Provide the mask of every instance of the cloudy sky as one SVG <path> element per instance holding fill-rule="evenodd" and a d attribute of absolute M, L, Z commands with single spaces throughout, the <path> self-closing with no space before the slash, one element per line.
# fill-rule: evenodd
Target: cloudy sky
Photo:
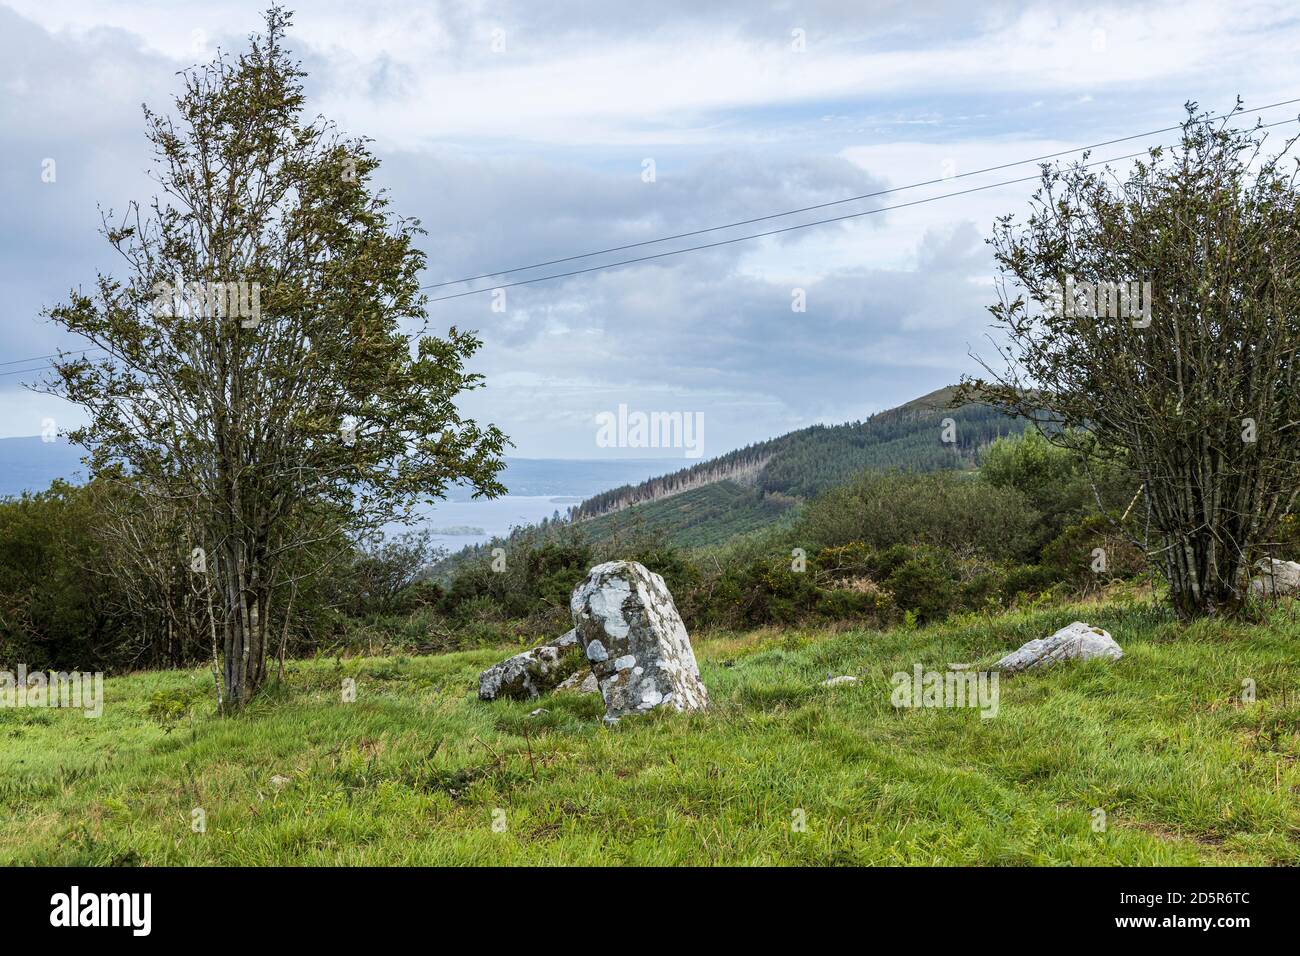
<path fill-rule="evenodd" d="M 310 108 L 373 140 L 396 211 L 424 222 L 430 285 L 955 175 L 1175 124 L 1187 99 L 1221 112 L 1240 94 L 1250 108 L 1300 97 L 1300 20 L 1294 2 L 991 3 L 866 0 L 787 2 L 343 2 L 298 3 L 291 42 L 309 72 Z M 488 381 L 463 407 L 507 431 L 519 456 L 585 458 L 647 452 L 598 448 L 596 415 L 618 409 L 700 413 L 707 456 L 809 424 L 861 418 L 949 383 L 976 367 L 967 352 L 984 352 L 993 270 L 984 240 L 995 215 L 1023 211 L 1031 186 L 1019 183 L 765 238 L 506 290 L 504 313 L 486 293 L 429 304 L 433 325 L 477 328 L 486 344 L 474 363 Z M 262 3 L 230 0 L 12 0 L 0 3 L 0 286 L 0 437 L 39 434 L 44 418 L 76 425 L 76 410 L 23 388 L 38 363 L 17 361 L 79 345 L 40 317 L 41 310 L 115 265 L 98 233 L 99 211 L 152 195 L 140 105 L 167 108 L 181 69 L 221 48 L 238 48 L 259 24 Z M 809 213 L 553 267 L 563 271 L 949 193 L 1034 173 L 1034 166 L 1020 166 Z M 433 291 L 435 296 L 548 274 L 539 269 Z M 1096 151 L 1100 159 L 1172 139 L 1166 134 Z M 1296 115 L 1294 105 L 1263 112 L 1266 122 Z M 803 290 L 807 311 L 791 310 L 795 289 Z"/>

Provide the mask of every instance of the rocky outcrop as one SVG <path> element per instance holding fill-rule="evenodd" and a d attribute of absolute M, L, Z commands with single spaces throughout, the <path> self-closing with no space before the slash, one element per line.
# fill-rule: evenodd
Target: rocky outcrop
<path fill-rule="evenodd" d="M 1271 559 L 1263 559 L 1255 566 L 1262 574 L 1251 581 L 1252 594 L 1262 597 L 1293 596 L 1300 592 L 1300 562 Z"/>
<path fill-rule="evenodd" d="M 687 631 L 662 577 L 636 562 L 616 561 L 595 566 L 571 596 L 573 624 L 606 703 L 606 722 L 612 723 L 627 715 L 665 707 L 683 711 L 704 710 L 708 703 L 707 691 L 701 680 Z"/>
<path fill-rule="evenodd" d="M 1015 651 L 999 660 L 991 669 L 1007 673 L 1011 673 L 1048 666 L 1064 660 L 1085 660 L 1097 658 L 1120 659 L 1124 653 L 1108 632 L 1077 621 L 1046 638 L 1031 640 Z"/>
<path fill-rule="evenodd" d="M 503 697 L 518 700 L 534 699 L 553 689 L 572 673 L 575 662 L 580 662 L 578 638 L 576 632 L 572 630 L 558 638 L 513 656 L 482 672 L 479 678 L 479 699 L 489 701 Z"/>

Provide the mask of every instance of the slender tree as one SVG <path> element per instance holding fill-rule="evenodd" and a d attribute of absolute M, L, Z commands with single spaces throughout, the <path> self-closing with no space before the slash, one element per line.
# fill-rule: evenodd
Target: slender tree
<path fill-rule="evenodd" d="M 1080 431 L 1055 431 L 1055 441 L 1090 434 L 1095 450 L 1127 465 L 1140 492 L 1142 525 L 1150 528 L 1149 553 L 1168 580 L 1173 606 L 1184 617 L 1235 609 L 1247 594 L 1247 576 L 1300 490 L 1300 405 L 1296 358 L 1300 342 L 1300 196 L 1288 140 L 1269 156 L 1263 128 L 1241 129 L 1230 118 L 1214 121 L 1190 104 L 1178 146 L 1154 149 L 1123 178 L 1085 163 L 1045 168 L 1026 223 L 999 218 L 990 241 L 1001 269 L 999 302 L 990 308 L 1000 335 L 998 368 L 984 363 L 992 378 L 964 382 L 964 394 L 1028 416 L 1045 411 L 1049 419 Z"/>
<path fill-rule="evenodd" d="M 174 545 L 196 578 L 214 644 L 220 648 L 225 701 L 235 707 L 247 702 L 265 680 L 275 615 L 303 571 L 297 557 L 344 526 L 357 535 L 371 532 L 463 480 L 488 497 L 505 491 L 496 479 L 506 438 L 493 426 L 482 427 L 459 414 L 454 399 L 482 382 L 464 366 L 481 342 L 471 333 L 451 328 L 445 336 L 430 335 L 418 278 L 425 258 L 414 245 L 420 223 L 393 214 L 387 194 L 371 185 L 378 163 L 363 139 L 346 139 L 322 118 L 304 119 L 303 71 L 283 45 L 292 15 L 273 7 L 245 52 L 186 71 L 173 118 L 144 109 L 160 192 L 145 210 L 133 202 L 121 218 L 104 214 L 104 235 L 127 264 L 124 279 L 100 274 L 93 295 L 74 290 L 50 318 L 105 351 L 59 361 L 48 387 L 86 409 L 90 423 L 69 436 L 87 448 L 93 474 L 127 473 L 136 490 L 189 517 Z"/>

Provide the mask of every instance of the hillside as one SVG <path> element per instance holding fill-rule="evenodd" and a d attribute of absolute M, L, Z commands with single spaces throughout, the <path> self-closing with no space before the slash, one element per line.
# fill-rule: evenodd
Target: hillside
<path fill-rule="evenodd" d="M 570 509 L 570 515 L 593 540 L 605 540 L 620 529 L 637 526 L 662 532 L 673 543 L 687 547 L 720 543 L 733 536 L 776 522 L 798 503 L 845 482 L 864 470 L 932 471 L 973 467 L 979 450 L 998 437 L 1021 432 L 1026 424 L 983 406 L 948 407 L 955 390 L 949 386 L 862 421 L 833 426 L 815 425 L 762 442 L 669 474 L 602 492 Z M 953 419 L 952 442 L 944 441 L 944 419 Z"/>
<path fill-rule="evenodd" d="M 93 721 L 72 710 L 0 708 L 0 863 L 77 865 L 732 864 L 1114 864 L 1300 864 L 1300 771 L 1290 690 L 1300 679 L 1296 619 L 1283 607 L 1257 627 L 1207 620 L 1186 628 L 1147 602 L 1077 605 L 886 632 L 774 631 L 693 636 L 712 709 L 693 716 L 660 713 L 605 729 L 595 695 L 553 695 L 539 702 L 479 702 L 474 692 L 476 673 L 505 653 L 491 648 L 431 657 L 291 660 L 286 682 L 234 720 L 214 718 L 209 670 L 140 673 L 106 680 L 103 717 Z M 892 672 L 985 661 L 1077 618 L 1107 628 L 1126 650 L 1118 663 L 1095 661 L 1005 680 L 994 719 L 965 708 L 896 709 L 889 703 Z M 1257 675 L 1258 701 L 1238 701 L 1243 675 Z M 822 687 L 827 673 L 858 675 L 856 686 Z M 355 703 L 341 703 L 340 684 L 348 676 L 358 681 Z M 191 829 L 196 807 L 206 813 L 206 832 Z"/>
<path fill-rule="evenodd" d="M 734 536 L 771 526 L 796 510 L 793 501 L 775 496 L 768 496 L 730 480 L 723 480 L 616 511 L 609 512 L 582 522 L 583 533 L 592 541 L 604 541 L 633 532 L 659 533 L 681 547 L 706 547 L 724 543 Z"/>

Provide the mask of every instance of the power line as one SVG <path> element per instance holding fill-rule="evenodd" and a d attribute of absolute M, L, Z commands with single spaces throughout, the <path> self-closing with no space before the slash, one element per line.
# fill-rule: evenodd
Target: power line
<path fill-rule="evenodd" d="M 95 351 L 101 351 L 102 347 L 96 346 L 72 351 L 1 362 L 0 366 L 6 366 L 44 360 L 61 358 L 65 356 L 80 355 Z M 49 367 L 49 363 L 29 368 L 0 372 L 0 377 L 40 372 Z"/>
<path fill-rule="evenodd" d="M 889 206 L 802 223 L 767 231 L 571 271 L 432 298 L 429 303 L 449 300 L 534 283 L 570 277 L 771 236 L 900 209 L 1005 186 L 1038 180 L 1039 175 L 1031 175 Z M 1119 138 L 1096 144 L 985 168 L 944 178 L 915 183 L 876 192 L 713 227 L 625 245 L 497 272 L 420 287 L 427 289 L 513 273 L 539 267 L 721 230 L 938 183 L 1017 166 L 1179 129 L 1181 125 Z M 74 351 L 0 362 L 4 366 L 101 350 L 101 346 Z M 1083 169 L 1146 155 L 1147 149 L 1142 151 L 1083 164 Z M 1300 102 L 1299 97 L 1243 112 L 1256 112 Z M 42 366 L 0 373 L 0 377 L 42 371 Z M 1268 129 L 1298 121 L 1290 119 L 1259 126 Z M 1236 115 L 1235 112 L 1209 116 L 1210 120 Z"/>
<path fill-rule="evenodd" d="M 561 273 L 520 280 L 511 283 L 432 298 L 428 301 L 432 303 L 495 291 L 534 283 L 563 278 L 629 265 L 790 232 L 811 227 L 845 221 L 1000 187 L 1039 180 L 1039 175 L 1031 175 L 903 203 L 779 228 L 767 231 L 620 261 Z M 1147 150 L 1084 164 L 1083 169 L 1147 155 Z M 1265 129 L 1298 121 L 1290 119 L 1259 127 Z"/>
<path fill-rule="evenodd" d="M 1050 159 L 1173 131 L 1182 128 L 1180 124 L 1173 126 L 1025 159 L 929 180 L 881 190 L 730 223 L 627 244 L 478 275 L 421 286 L 422 291 L 489 278 L 508 275 L 537 268 L 709 233 L 872 198 Z M 1300 97 L 1266 105 L 1243 113 L 1255 113 L 1300 102 Z M 1208 116 L 1207 121 L 1237 115 L 1238 111 Z"/>
<path fill-rule="evenodd" d="M 55 353 L 27 358 L 0 362 L 0 367 L 25 363 L 25 362 L 56 358 L 60 358 L 65 355 L 83 354 L 87 352 L 98 350 L 101 347 L 93 347 L 74 351 Z"/>
<path fill-rule="evenodd" d="M 980 186 L 891 206 L 884 206 L 869 210 L 793 225 L 758 233 L 615 262 L 562 273 L 520 280 L 511 283 L 437 297 L 427 300 L 432 303 L 474 295 L 550 280 L 569 277 L 634 264 L 785 233 L 816 226 L 849 220 L 985 190 L 1040 179 L 1035 175 Z M 1112 162 L 1144 155 L 1144 151 L 1126 156 L 1117 157 L 1103 162 Z"/>

